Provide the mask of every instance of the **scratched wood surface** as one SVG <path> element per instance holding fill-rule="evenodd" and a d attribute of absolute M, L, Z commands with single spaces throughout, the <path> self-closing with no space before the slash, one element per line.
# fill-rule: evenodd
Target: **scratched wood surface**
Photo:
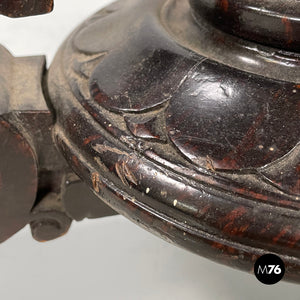
<path fill-rule="evenodd" d="M 191 41 L 179 43 L 175 32 L 170 32 L 171 12 L 180 9 L 183 0 L 127 0 L 117 2 L 96 14 L 71 34 L 58 53 L 49 71 L 48 80 L 49 91 L 57 116 L 54 134 L 58 146 L 74 170 L 100 198 L 116 210 L 148 230 L 171 242 L 211 259 L 251 272 L 255 261 L 262 253 L 273 252 L 284 258 L 287 268 L 287 279 L 300 281 L 300 151 L 298 130 L 300 125 L 299 97 L 300 89 L 298 83 L 273 79 L 263 67 L 260 74 L 246 72 L 240 62 L 241 69 L 222 64 L 189 48 Z M 272 54 L 273 48 L 264 47 L 264 53 L 272 57 L 271 67 L 282 68 L 282 58 Z M 259 67 L 260 62 L 258 52 L 248 53 L 247 59 Z M 253 46 L 252 42 L 244 41 L 237 55 L 241 56 Z M 195 24 L 191 16 L 182 24 L 184 32 Z M 219 46 L 211 51 L 219 51 L 225 42 L 219 37 L 215 42 Z M 292 60 L 297 62 L 296 53 L 284 53 Z M 213 28 L 207 39 L 217 37 Z M 293 71 L 299 74 L 299 64 L 295 63 Z M 239 39 L 232 39 L 233 47 L 239 43 Z M 162 13 L 168 4 L 167 14 Z"/>

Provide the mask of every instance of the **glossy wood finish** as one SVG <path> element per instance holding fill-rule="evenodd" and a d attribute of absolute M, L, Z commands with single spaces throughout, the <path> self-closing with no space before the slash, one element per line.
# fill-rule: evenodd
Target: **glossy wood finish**
<path fill-rule="evenodd" d="M 296 0 L 189 0 L 194 11 L 196 18 L 202 20 L 204 19 L 218 28 L 225 31 L 243 38 L 282 49 L 291 50 L 300 52 L 300 2 Z"/>
<path fill-rule="evenodd" d="M 117 2 L 96 14 L 74 31 L 60 49 L 50 69 L 48 76 L 49 95 L 56 111 L 55 139 L 61 151 L 74 170 L 100 198 L 116 210 L 143 227 L 169 241 L 217 261 L 250 271 L 256 259 L 263 253 L 272 252 L 282 257 L 287 267 L 287 279 L 300 281 L 300 213 L 300 154 L 298 130 L 300 123 L 300 88 L 296 79 L 299 72 L 299 61 L 296 55 L 290 56 L 295 65 L 292 73 L 288 74 L 283 82 L 269 75 L 269 68 L 259 68 L 261 57 L 254 51 L 247 52 L 248 60 L 245 64 L 234 62 L 234 56 L 223 64 L 207 55 L 205 51 L 186 35 L 186 29 L 191 28 L 192 34 L 204 34 L 215 58 L 223 55 L 214 45 L 224 46 L 226 34 L 221 39 L 216 39 L 215 31 L 211 28 L 211 36 L 194 23 L 187 1 L 147 0 L 126 0 Z M 286 70 L 281 59 L 275 58 L 273 63 L 265 62 L 271 69 Z M 230 39 L 232 49 L 238 49 L 241 42 L 237 37 Z M 249 71 L 249 59 L 258 65 Z M 253 46 L 252 42 L 242 42 L 245 47 L 240 49 Z M 183 12 L 188 16 L 182 24 L 180 19 Z M 272 48 L 264 47 L 264 53 L 273 53 Z M 255 73 L 255 68 L 260 69 L 259 75 Z"/>

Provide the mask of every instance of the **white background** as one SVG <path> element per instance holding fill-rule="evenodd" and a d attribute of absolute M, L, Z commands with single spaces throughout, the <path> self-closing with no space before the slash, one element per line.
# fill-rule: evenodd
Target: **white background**
<path fill-rule="evenodd" d="M 270 299 L 300 299 L 300 286 L 283 282 L 273 286 L 265 286 L 256 281 L 254 276 L 216 264 L 160 240 L 127 221 L 121 216 L 89 221 L 73 224 L 68 235 L 49 243 L 39 244 L 32 239 L 28 227 L 0 246 L 0 299 L 7 300 L 60 300 L 127 299 L 131 300 L 156 299 L 193 299 L 210 300 L 223 299 L 227 300 Z M 13 20 L 0 16 L 0 43 L 7 47 L 16 56 L 46 54 L 49 64 L 61 43 L 76 25 L 105 5 L 111 2 L 110 0 L 56 0 L 54 13 L 47 15 Z"/>

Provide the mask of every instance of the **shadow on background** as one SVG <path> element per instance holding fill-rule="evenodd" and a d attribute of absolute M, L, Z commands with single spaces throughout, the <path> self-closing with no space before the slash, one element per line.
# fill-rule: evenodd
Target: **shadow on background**
<path fill-rule="evenodd" d="M 115 299 L 196 299 L 207 300 L 224 299 L 228 300 L 269 299 L 299 299 L 299 286 L 284 282 L 272 286 L 265 286 L 258 282 L 254 276 L 212 262 L 169 244 L 141 229 L 120 216 L 96 220 L 90 220 L 73 224 L 68 235 L 51 242 L 40 244 L 32 240 L 28 227 L 0 246 L 0 299 L 21 299 L 42 300 L 65 299 L 71 300 Z"/>

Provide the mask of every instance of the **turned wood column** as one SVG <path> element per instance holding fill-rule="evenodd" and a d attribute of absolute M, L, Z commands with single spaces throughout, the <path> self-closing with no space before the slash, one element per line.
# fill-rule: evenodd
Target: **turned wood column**
<path fill-rule="evenodd" d="M 204 19 L 219 29 L 248 40 L 254 41 L 263 44 L 287 50 L 300 51 L 300 2 L 296 0 L 189 0 L 196 20 Z"/>

